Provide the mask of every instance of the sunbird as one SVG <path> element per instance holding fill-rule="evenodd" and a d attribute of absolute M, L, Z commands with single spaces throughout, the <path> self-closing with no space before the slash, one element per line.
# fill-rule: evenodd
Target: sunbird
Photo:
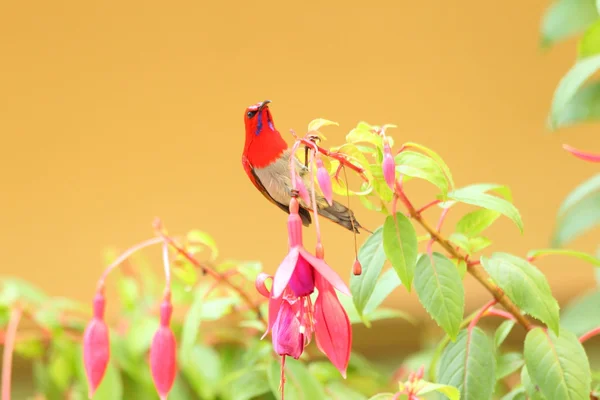
<path fill-rule="evenodd" d="M 242 158 L 242 164 L 246 173 L 256 188 L 271 202 L 289 214 L 289 205 L 292 193 L 292 185 L 290 164 L 291 150 L 276 128 L 268 105 L 272 101 L 266 100 L 246 108 L 244 116 L 245 130 L 245 143 Z M 366 230 L 356 219 L 353 212 L 349 208 L 334 200 L 330 206 L 318 186 L 315 183 L 315 193 L 318 215 L 359 234 L 359 228 Z M 302 180 L 309 193 L 311 189 L 311 177 L 310 170 L 294 154 L 295 171 Z M 304 226 L 310 226 L 311 222 L 312 203 L 308 204 L 298 197 L 300 206 L 299 213 Z"/>

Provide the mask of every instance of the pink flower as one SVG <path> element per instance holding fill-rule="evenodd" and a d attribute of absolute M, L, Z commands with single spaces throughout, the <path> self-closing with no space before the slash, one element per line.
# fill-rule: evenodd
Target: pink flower
<path fill-rule="evenodd" d="M 348 317 L 335 292 L 334 288 L 350 296 L 350 291 L 338 274 L 329 267 L 322 258 L 323 250 L 321 246 L 317 246 L 319 258 L 314 256 L 304 249 L 302 242 L 302 222 L 298 214 L 298 200 L 292 197 L 290 204 L 290 214 L 288 218 L 289 251 L 275 274 L 271 291 L 266 290 L 265 283 L 269 276 L 261 273 L 256 282 L 257 291 L 269 299 L 269 312 L 267 333 L 271 330 L 274 349 L 281 356 L 300 357 L 305 346 L 309 344 L 314 331 L 317 338 L 317 344 L 319 348 L 345 376 L 350 353 L 352 337 L 351 328 Z M 314 307 L 310 296 L 316 287 L 318 294 Z"/>
<path fill-rule="evenodd" d="M 586 161 L 592 162 L 596 162 L 596 163 L 600 162 L 600 154 L 596 154 L 585 152 L 582 151 L 574 148 L 564 143 L 563 148 L 572 154 L 576 157 Z"/>
<path fill-rule="evenodd" d="M 170 295 L 167 295 L 161 306 L 161 321 L 160 326 L 153 338 L 150 350 L 150 364 L 152 376 L 156 389 L 160 396 L 161 400 L 165 400 L 173 385 L 176 374 L 176 343 L 174 335 L 170 328 L 170 320 L 172 312 L 172 306 L 170 302 Z"/>
<path fill-rule="evenodd" d="M 84 365 L 89 387 L 88 395 L 91 400 L 97 388 L 100 384 L 105 374 L 110 356 L 109 333 L 108 327 L 103 319 L 105 307 L 105 299 L 102 293 L 98 292 L 94 298 L 93 305 L 94 316 L 85 329 L 83 341 L 83 349 Z"/>
<path fill-rule="evenodd" d="M 317 158 L 316 162 L 317 166 L 317 180 L 322 191 L 323 195 L 330 206 L 334 205 L 333 204 L 333 195 L 331 179 L 320 158 Z"/>
<path fill-rule="evenodd" d="M 386 142 L 384 145 L 384 156 L 383 160 L 382 167 L 384 178 L 386 182 L 392 191 L 394 191 L 395 181 L 395 161 L 388 143 Z"/>
<path fill-rule="evenodd" d="M 310 204 L 310 198 L 309 193 L 302 179 L 297 175 L 296 176 L 295 180 L 296 190 L 297 188 L 299 194 L 302 199 L 306 204 Z"/>

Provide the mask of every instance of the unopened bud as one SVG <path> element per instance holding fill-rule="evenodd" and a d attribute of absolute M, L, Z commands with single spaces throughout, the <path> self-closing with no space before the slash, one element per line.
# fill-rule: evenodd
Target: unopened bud
<path fill-rule="evenodd" d="M 386 182 L 392 191 L 394 191 L 395 181 L 395 161 L 390 149 L 389 145 L 385 142 L 384 149 L 384 156 L 383 160 L 382 167 L 384 178 Z"/>
<path fill-rule="evenodd" d="M 359 260 L 357 259 L 355 259 L 353 266 L 353 274 L 356 276 L 358 276 L 362 274 L 362 266 Z"/>
<path fill-rule="evenodd" d="M 322 160 L 318 157 L 316 161 L 317 167 L 317 179 L 322 192 L 328 204 L 331 206 L 333 205 L 333 195 L 331 179 L 328 172 L 324 166 Z"/>
<path fill-rule="evenodd" d="M 321 242 L 319 242 L 318 244 L 317 242 L 315 254 L 317 258 L 324 259 L 324 248 Z"/>
<path fill-rule="evenodd" d="M 307 205 L 311 203 L 309 194 L 306 188 L 302 179 L 298 176 L 297 175 L 295 180 L 296 184 L 296 188 L 300 197 Z"/>
<path fill-rule="evenodd" d="M 170 302 L 170 297 L 168 294 L 161 305 L 161 317 L 160 326 L 154 336 L 150 349 L 150 364 L 153 381 L 161 400 L 166 400 L 175 380 L 176 372 L 176 343 L 174 335 L 170 328 L 170 320 L 172 312 L 172 306 Z"/>
<path fill-rule="evenodd" d="M 89 398 L 92 398 L 97 388 L 100 384 L 105 374 L 110 356 L 109 331 L 104 319 L 105 301 L 104 295 L 100 292 L 95 295 L 93 304 L 94 316 L 85 329 L 83 341 L 83 348 L 84 366 L 89 387 L 88 394 Z"/>

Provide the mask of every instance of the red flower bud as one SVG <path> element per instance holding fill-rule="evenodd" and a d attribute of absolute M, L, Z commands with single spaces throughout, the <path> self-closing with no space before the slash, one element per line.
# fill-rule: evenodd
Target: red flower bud
<path fill-rule="evenodd" d="M 108 327 L 104 321 L 105 299 L 102 293 L 98 292 L 95 297 L 93 303 L 94 316 L 85 329 L 83 341 L 83 349 L 84 365 L 89 387 L 88 395 L 91 400 L 97 388 L 100 384 L 105 374 L 110 356 L 109 333 Z"/>
<path fill-rule="evenodd" d="M 384 156 L 382 166 L 384 178 L 386 182 L 392 191 L 394 191 L 395 181 L 395 161 L 390 149 L 389 145 L 385 142 L 384 149 Z"/>
<path fill-rule="evenodd" d="M 316 162 L 317 166 L 317 179 L 322 192 L 328 204 L 331 206 L 333 205 L 333 195 L 331 179 L 320 158 L 317 158 Z"/>
<path fill-rule="evenodd" d="M 161 305 L 161 319 L 160 326 L 154 336 L 150 350 L 150 366 L 153 380 L 156 388 L 161 400 L 166 400 L 175 380 L 176 372 L 176 343 L 174 335 L 169 326 L 172 312 L 172 306 L 170 302 L 170 297 L 168 294 Z"/>
<path fill-rule="evenodd" d="M 358 276 L 362 274 L 362 266 L 359 260 L 357 259 L 355 259 L 353 266 L 353 274 L 356 276 Z"/>

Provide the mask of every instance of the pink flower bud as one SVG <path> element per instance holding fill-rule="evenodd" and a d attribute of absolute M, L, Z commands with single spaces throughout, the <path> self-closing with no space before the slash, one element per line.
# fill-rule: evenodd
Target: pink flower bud
<path fill-rule="evenodd" d="M 172 312 L 172 306 L 170 302 L 170 296 L 167 295 L 161 306 L 161 319 L 160 326 L 154 336 L 150 350 L 150 364 L 152 376 L 156 388 L 161 400 L 166 400 L 175 380 L 176 372 L 176 344 L 174 335 L 169 326 Z"/>
<path fill-rule="evenodd" d="M 333 195 L 331 179 L 320 158 L 317 158 L 316 162 L 317 164 L 317 179 L 322 192 L 328 204 L 331 206 L 333 205 Z"/>
<path fill-rule="evenodd" d="M 88 395 L 91 400 L 97 388 L 100 384 L 105 374 L 110 356 L 109 333 L 108 327 L 104 321 L 105 299 L 102 293 L 98 292 L 95 297 L 93 303 L 94 316 L 85 329 L 83 341 L 83 348 L 84 366 L 89 386 Z"/>
<path fill-rule="evenodd" d="M 296 188 L 301 199 L 307 204 L 311 204 L 309 193 L 306 188 L 302 179 L 298 176 L 296 176 L 295 180 L 296 184 Z"/>
<path fill-rule="evenodd" d="M 395 161 L 392 155 L 391 150 L 387 142 L 384 146 L 384 156 L 382 166 L 384 178 L 386 182 L 392 191 L 394 191 L 395 181 Z"/>
<path fill-rule="evenodd" d="M 356 276 L 358 276 L 362 274 L 362 266 L 359 260 L 357 259 L 355 259 L 353 266 L 353 274 Z"/>

